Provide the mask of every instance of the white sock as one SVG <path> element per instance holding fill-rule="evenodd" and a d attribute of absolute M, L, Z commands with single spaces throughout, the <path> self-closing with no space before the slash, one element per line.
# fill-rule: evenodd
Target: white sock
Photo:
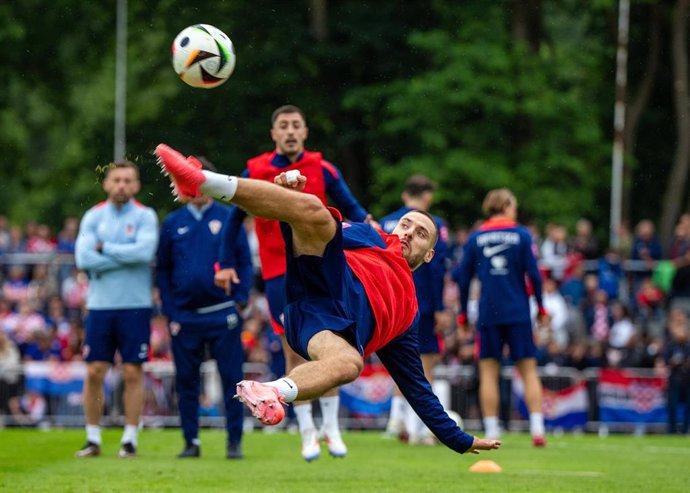
<path fill-rule="evenodd" d="M 406 401 L 404 397 L 396 395 L 392 397 L 391 408 L 389 418 L 389 422 L 400 422 L 404 421 L 404 417 L 406 406 Z"/>
<path fill-rule="evenodd" d="M 487 439 L 496 439 L 500 437 L 500 431 L 498 421 L 498 416 L 487 416 L 483 418 L 485 430 L 485 434 Z"/>
<path fill-rule="evenodd" d="M 286 403 L 292 402 L 296 399 L 298 394 L 298 390 L 297 386 L 293 380 L 284 376 L 283 378 L 270 382 L 266 382 L 266 385 L 272 386 L 278 389 L 280 395 Z"/>
<path fill-rule="evenodd" d="M 421 432 L 424 426 L 423 422 L 421 420 L 416 413 L 412 408 L 406 400 L 405 403 L 405 408 L 404 417 L 405 427 L 408 434 L 411 437 L 417 438 L 421 436 Z"/>
<path fill-rule="evenodd" d="M 137 446 L 138 430 L 138 425 L 125 425 L 123 435 L 121 440 L 121 444 L 128 443 L 132 443 L 135 447 Z"/>
<path fill-rule="evenodd" d="M 295 406 L 294 407 L 295 413 L 298 423 L 300 434 L 304 434 L 306 431 L 315 429 L 315 425 L 313 419 L 311 402 Z"/>
<path fill-rule="evenodd" d="M 87 425 L 85 426 L 86 430 L 87 441 L 96 444 L 100 446 L 102 443 L 101 427 L 98 425 Z"/>
<path fill-rule="evenodd" d="M 201 442 L 199 438 L 195 438 L 193 439 L 192 440 L 192 445 L 200 446 L 201 444 Z"/>
<path fill-rule="evenodd" d="M 339 397 L 337 394 L 336 396 L 322 397 L 319 400 L 323 421 L 323 428 L 329 431 L 337 431 L 339 428 L 338 416 L 339 406 Z"/>
<path fill-rule="evenodd" d="M 206 181 L 200 185 L 200 191 L 206 195 L 226 202 L 230 202 L 234 196 L 237 189 L 238 183 L 237 177 L 212 172 L 203 169 L 202 172 L 206 178 Z"/>
<path fill-rule="evenodd" d="M 530 425 L 530 432 L 533 437 L 540 436 L 544 436 L 545 432 L 543 413 L 530 413 L 529 417 Z"/>

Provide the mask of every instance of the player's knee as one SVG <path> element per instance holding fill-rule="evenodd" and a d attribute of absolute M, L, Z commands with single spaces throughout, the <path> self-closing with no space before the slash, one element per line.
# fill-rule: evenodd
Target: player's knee
<path fill-rule="evenodd" d="M 104 379 L 107 372 L 107 367 L 98 363 L 92 363 L 87 366 L 87 378 L 92 382 L 102 382 Z"/>
<path fill-rule="evenodd" d="M 361 357 L 346 356 L 341 358 L 338 367 L 340 370 L 340 380 L 339 385 L 345 384 L 353 381 L 358 378 L 363 368 L 363 362 Z"/>
<path fill-rule="evenodd" d="M 302 194 L 300 210 L 301 212 L 300 216 L 304 222 L 309 224 L 312 228 L 321 228 L 326 227 L 333 222 L 333 218 L 330 212 L 323 204 L 317 196 L 310 194 Z"/>
<path fill-rule="evenodd" d="M 128 384 L 132 384 L 137 383 L 142 380 L 143 374 L 142 369 L 140 365 L 133 365 L 123 365 L 123 373 L 122 371 L 123 380 Z"/>

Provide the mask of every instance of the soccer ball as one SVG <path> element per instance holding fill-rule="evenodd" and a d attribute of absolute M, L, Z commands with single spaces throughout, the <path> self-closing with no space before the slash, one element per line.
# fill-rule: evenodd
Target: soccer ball
<path fill-rule="evenodd" d="M 213 26 L 206 24 L 197 24 L 186 28 L 177 35 L 172 44 L 172 63 L 175 71 L 185 83 L 194 87 L 210 89 L 216 87 L 226 81 L 234 70 L 236 59 L 233 43 L 227 35 Z"/>
<path fill-rule="evenodd" d="M 460 415 L 456 412 L 452 410 L 446 410 L 446 412 L 451 419 L 456 423 L 458 427 L 463 428 L 464 428 L 464 423 Z"/>

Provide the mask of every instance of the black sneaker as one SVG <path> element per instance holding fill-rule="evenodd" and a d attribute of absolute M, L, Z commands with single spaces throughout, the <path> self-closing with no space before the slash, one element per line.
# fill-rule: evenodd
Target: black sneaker
<path fill-rule="evenodd" d="M 92 457 L 96 457 L 100 455 L 100 445 L 92 442 L 87 441 L 85 445 L 79 450 L 75 453 L 75 457 L 80 458 Z"/>
<path fill-rule="evenodd" d="M 226 456 L 227 459 L 243 459 L 244 456 L 242 451 L 241 442 L 230 442 L 227 447 Z"/>
<path fill-rule="evenodd" d="M 190 445 L 186 445 L 182 452 L 177 455 L 177 458 L 199 458 L 201 454 L 200 451 L 200 445 L 191 444 Z"/>
<path fill-rule="evenodd" d="M 132 442 L 126 442 L 128 443 L 121 444 L 121 447 L 119 451 L 119 457 L 122 458 L 131 458 L 136 457 L 136 449 Z"/>

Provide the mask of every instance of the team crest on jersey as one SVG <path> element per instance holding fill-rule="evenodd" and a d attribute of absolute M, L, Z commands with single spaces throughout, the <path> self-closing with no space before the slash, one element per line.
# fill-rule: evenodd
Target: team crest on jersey
<path fill-rule="evenodd" d="M 209 229 L 213 235 L 217 235 L 220 231 L 222 228 L 222 222 L 216 219 L 209 221 L 208 225 Z"/>

